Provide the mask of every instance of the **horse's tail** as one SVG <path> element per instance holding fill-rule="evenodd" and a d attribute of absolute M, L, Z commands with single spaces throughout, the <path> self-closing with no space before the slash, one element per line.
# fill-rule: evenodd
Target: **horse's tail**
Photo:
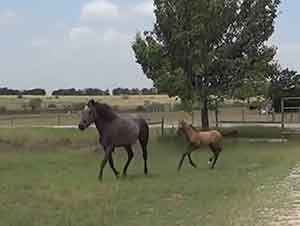
<path fill-rule="evenodd" d="M 236 130 L 231 130 L 233 131 L 223 132 L 221 133 L 223 137 L 236 137 L 238 135 L 238 131 Z"/>
<path fill-rule="evenodd" d="M 149 127 L 145 119 L 141 118 L 140 117 L 139 122 L 140 130 L 138 138 L 139 138 L 140 144 L 141 142 L 142 147 L 146 147 L 148 145 L 149 137 Z"/>
<path fill-rule="evenodd" d="M 147 164 L 148 154 L 147 147 L 149 139 L 149 127 L 145 119 L 141 118 L 139 120 L 139 125 L 140 129 L 138 137 L 140 143 L 142 148 L 143 153 L 144 165 L 144 173 L 146 174 L 148 173 L 148 169 Z"/>

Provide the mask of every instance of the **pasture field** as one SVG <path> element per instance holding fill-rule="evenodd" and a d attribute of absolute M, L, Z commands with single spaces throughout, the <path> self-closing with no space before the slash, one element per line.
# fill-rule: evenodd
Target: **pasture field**
<path fill-rule="evenodd" d="M 151 138 L 149 146 L 149 160 L 150 176 L 144 176 L 142 159 L 140 151 L 136 150 L 134 160 L 128 169 L 128 178 L 116 180 L 108 165 L 105 170 L 103 183 L 97 182 L 97 175 L 102 153 L 94 151 L 97 140 L 97 135 L 95 129 L 88 129 L 85 133 L 72 129 L 47 129 L 37 128 L 23 129 L 0 129 L 0 226 L 48 226 L 52 225 L 81 226 L 107 225 L 112 226 L 152 226 L 156 225 L 173 226 L 193 226 L 197 225 L 216 226 L 266 225 L 272 215 L 285 204 L 285 191 L 277 186 L 288 174 L 291 169 L 299 162 L 300 156 L 299 148 L 300 142 L 293 140 L 286 143 L 252 143 L 235 139 L 226 139 L 224 145 L 224 151 L 221 155 L 214 171 L 208 169 L 207 161 L 210 155 L 208 151 L 193 153 L 193 159 L 199 165 L 197 169 L 190 167 L 187 160 L 179 174 L 176 170 L 177 165 L 185 146 L 184 142 L 169 131 L 167 136 L 162 138 L 157 135 L 159 131 L 152 130 Z M 124 165 L 126 158 L 125 152 L 117 150 L 114 154 L 116 165 L 119 170 Z M 277 132 L 267 128 L 273 137 Z M 248 128 L 248 134 L 253 133 Z"/>
<path fill-rule="evenodd" d="M 40 98 L 42 101 L 42 108 L 47 108 L 51 104 L 55 104 L 56 108 L 59 109 L 67 108 L 69 106 L 73 104 L 80 103 L 86 103 L 92 98 L 98 101 L 101 101 L 109 104 L 112 106 L 117 106 L 122 109 L 134 109 L 138 106 L 142 106 L 147 102 L 153 102 L 163 104 L 171 104 L 176 102 L 175 98 L 170 98 L 166 95 L 132 95 L 128 96 L 59 96 L 58 98 L 54 96 L 23 96 L 21 99 L 16 96 L 0 96 L 0 107 L 4 107 L 8 110 L 22 110 L 22 106 L 24 106 L 24 104 L 28 104 L 31 99 L 36 98 Z"/>

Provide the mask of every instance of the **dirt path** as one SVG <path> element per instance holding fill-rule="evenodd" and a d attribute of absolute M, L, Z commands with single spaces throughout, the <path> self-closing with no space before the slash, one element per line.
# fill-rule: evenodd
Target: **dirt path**
<path fill-rule="evenodd" d="M 272 226 L 300 226 L 300 164 L 299 166 L 292 170 L 289 175 L 284 181 L 283 183 L 287 188 L 288 192 L 286 197 L 289 201 L 288 205 L 283 209 L 277 212 L 277 213 L 273 218 L 273 219 L 269 225 Z"/>

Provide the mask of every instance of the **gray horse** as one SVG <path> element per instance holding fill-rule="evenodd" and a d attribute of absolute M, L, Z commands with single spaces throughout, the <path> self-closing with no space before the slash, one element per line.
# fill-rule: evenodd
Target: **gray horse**
<path fill-rule="evenodd" d="M 128 154 L 128 159 L 124 167 L 123 172 L 123 176 L 126 176 L 128 167 L 134 155 L 132 148 L 132 145 L 139 141 L 141 145 L 143 153 L 144 165 L 144 173 L 147 174 L 148 173 L 147 162 L 147 147 L 149 136 L 149 127 L 147 123 L 144 119 L 140 118 L 124 118 L 117 115 L 112 109 L 109 105 L 102 103 L 95 102 L 94 100 L 90 100 L 87 106 L 82 113 L 80 122 L 78 126 L 80 130 L 84 130 L 89 127 L 94 122 L 99 133 L 99 139 L 100 143 L 103 147 L 105 154 L 104 158 L 101 163 L 99 175 L 99 180 L 102 180 L 103 174 L 103 170 L 108 160 L 110 165 L 110 166 L 114 173 L 117 178 L 119 176 L 119 172 L 115 169 L 113 160 L 112 155 L 116 147 L 124 147 Z"/>

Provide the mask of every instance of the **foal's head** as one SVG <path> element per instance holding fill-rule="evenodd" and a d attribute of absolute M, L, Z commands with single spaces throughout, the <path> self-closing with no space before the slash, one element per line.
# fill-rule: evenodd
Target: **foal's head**
<path fill-rule="evenodd" d="M 182 121 L 179 121 L 178 125 L 177 134 L 181 135 L 185 135 L 185 132 L 188 125 L 187 124 L 184 120 L 180 120 Z"/>
<path fill-rule="evenodd" d="M 81 115 L 80 123 L 79 123 L 78 127 L 80 130 L 84 130 L 90 126 L 90 125 L 96 121 L 96 110 L 95 106 L 96 102 L 94 100 L 90 100 L 87 105 L 82 112 Z"/>

